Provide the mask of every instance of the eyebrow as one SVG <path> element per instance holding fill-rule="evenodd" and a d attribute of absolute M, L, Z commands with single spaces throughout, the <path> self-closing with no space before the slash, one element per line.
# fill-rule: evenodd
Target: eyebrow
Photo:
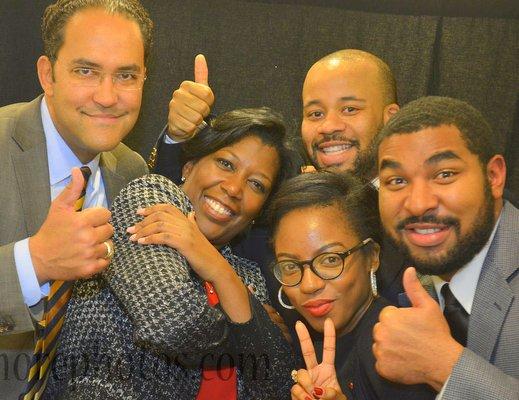
<path fill-rule="evenodd" d="M 460 158 L 455 152 L 448 150 L 447 151 L 443 151 L 436 154 L 435 154 L 426 160 L 425 163 L 429 165 L 436 164 L 442 161 L 447 160 L 461 160 L 461 156 Z"/>
<path fill-rule="evenodd" d="M 88 60 L 83 58 L 78 58 L 80 59 L 73 59 L 72 64 L 85 66 L 100 69 L 103 67 L 99 64 Z M 136 64 L 130 64 L 128 65 L 122 66 L 117 68 L 117 71 L 133 71 L 140 72 L 141 68 L 141 67 Z"/>
<path fill-rule="evenodd" d="M 72 64 L 76 64 L 81 65 L 92 67 L 100 68 L 102 66 L 98 64 L 90 61 L 86 59 L 80 58 L 78 59 L 76 59 L 72 60 Z"/>
<path fill-rule="evenodd" d="M 345 248 L 345 247 L 342 243 L 338 242 L 334 242 L 325 245 L 321 247 L 314 252 L 315 256 L 327 252 L 326 250 L 327 250 L 332 247 L 340 246 Z M 298 257 L 292 254 L 288 253 L 281 253 L 277 254 L 277 258 L 282 256 L 293 259 L 298 259 Z"/>
<path fill-rule="evenodd" d="M 396 169 L 401 168 L 401 163 L 398 162 L 393 160 L 383 159 L 381 162 L 379 170 L 381 171 L 385 169 Z"/>
<path fill-rule="evenodd" d="M 355 101 L 359 102 L 366 103 L 366 100 L 364 99 L 358 98 L 354 96 L 344 96 L 340 98 L 339 97 L 339 101 Z M 306 108 L 315 105 L 320 105 L 322 101 L 318 100 L 311 100 L 304 105 L 303 108 Z"/>
<path fill-rule="evenodd" d="M 228 149 L 223 149 L 221 150 L 227 152 L 231 155 L 237 160 L 241 162 L 241 158 L 236 155 L 232 150 Z M 272 179 L 270 178 L 262 172 L 261 171 L 257 171 L 256 173 L 261 176 L 270 183 L 272 183 Z"/>
<path fill-rule="evenodd" d="M 425 165 L 433 165 L 445 160 L 462 160 L 454 151 L 446 150 L 433 155 L 425 161 Z M 380 166 L 380 171 L 387 169 L 398 169 L 402 167 L 401 163 L 394 160 L 382 159 Z"/>

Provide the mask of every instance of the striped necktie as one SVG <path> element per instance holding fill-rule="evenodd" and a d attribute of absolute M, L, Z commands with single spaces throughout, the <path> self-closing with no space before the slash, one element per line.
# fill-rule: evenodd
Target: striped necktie
<path fill-rule="evenodd" d="M 72 293 L 73 281 L 62 281 L 56 280 L 51 283 L 49 293 L 45 301 L 44 308 L 44 315 L 42 320 L 38 322 L 38 327 L 37 340 L 29 371 L 28 382 L 25 392 L 20 395 L 20 399 L 26 400 L 39 399 L 43 393 L 49 369 L 56 353 L 57 343 L 60 331 L 64 321 L 67 305 Z M 87 182 L 91 174 L 90 167 L 84 166 L 80 168 L 84 178 L 84 186 L 81 195 L 74 205 L 75 211 L 81 211 L 85 198 Z"/>

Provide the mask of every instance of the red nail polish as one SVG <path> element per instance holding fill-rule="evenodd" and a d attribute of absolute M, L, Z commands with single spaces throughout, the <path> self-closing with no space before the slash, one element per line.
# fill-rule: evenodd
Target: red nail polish
<path fill-rule="evenodd" d="M 322 396 L 324 392 L 324 390 L 322 388 L 318 387 L 314 387 L 313 395 L 314 394 L 316 396 Z"/>
<path fill-rule="evenodd" d="M 304 400 L 313 400 L 308 396 L 306 396 Z"/>

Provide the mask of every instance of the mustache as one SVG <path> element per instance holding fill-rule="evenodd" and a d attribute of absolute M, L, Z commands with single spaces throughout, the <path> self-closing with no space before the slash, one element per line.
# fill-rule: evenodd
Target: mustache
<path fill-rule="evenodd" d="M 89 107 L 82 107 L 77 110 L 83 113 L 91 116 L 102 115 L 111 115 L 115 117 L 120 117 L 128 114 L 128 110 L 121 109 L 117 106 L 101 107 L 103 106 L 91 106 Z"/>
<path fill-rule="evenodd" d="M 419 217 L 415 216 L 409 217 L 399 222 L 396 227 L 399 231 L 405 229 L 406 225 L 410 224 L 421 223 L 430 223 L 439 224 L 447 226 L 453 226 L 458 231 L 460 227 L 460 223 L 458 219 L 453 217 L 439 217 L 432 215 L 427 215 L 425 216 L 421 216 Z"/>
<path fill-rule="evenodd" d="M 352 147 L 357 147 L 355 148 L 360 149 L 360 142 L 356 139 L 346 137 L 339 133 L 333 133 L 329 134 L 325 134 L 321 140 L 313 144 L 313 148 L 316 149 L 322 144 L 327 142 L 336 141 L 341 141 L 348 142 L 350 143 Z"/>

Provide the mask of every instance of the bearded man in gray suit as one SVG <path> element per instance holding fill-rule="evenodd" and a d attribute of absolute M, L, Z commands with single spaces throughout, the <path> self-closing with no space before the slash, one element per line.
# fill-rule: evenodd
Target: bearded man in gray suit
<path fill-rule="evenodd" d="M 110 214 L 107 209 L 111 200 L 127 182 L 148 172 L 143 159 L 120 142 L 133 127 L 139 114 L 153 25 L 147 13 L 137 0 L 59 0 L 47 8 L 43 17 L 42 29 L 45 52 L 37 61 L 38 75 L 44 94 L 31 102 L 10 105 L 0 109 L 0 245 L 0 384 L 3 398 L 17 398 L 26 385 L 28 364 L 34 347 L 34 322 L 42 318 L 42 302 L 49 289 L 49 280 L 73 280 L 90 276 L 104 269 L 110 262 L 112 227 L 108 222 Z M 84 181 L 78 167 L 88 165 L 93 173 L 88 182 L 83 212 L 74 212 L 74 204 L 81 194 Z"/>
<path fill-rule="evenodd" d="M 380 179 L 379 205 L 381 217 L 387 236 L 402 252 L 412 266 L 405 271 L 403 281 L 410 307 L 404 308 L 388 307 L 382 311 L 374 332 L 373 348 L 378 372 L 387 379 L 404 384 L 427 383 L 439 393 L 437 399 L 485 399 L 518 400 L 519 394 L 519 210 L 502 198 L 506 174 L 505 160 L 496 148 L 496 141 L 488 124 L 479 112 L 465 102 L 443 97 L 426 97 L 409 103 L 384 127 L 373 146 L 377 154 Z"/>

